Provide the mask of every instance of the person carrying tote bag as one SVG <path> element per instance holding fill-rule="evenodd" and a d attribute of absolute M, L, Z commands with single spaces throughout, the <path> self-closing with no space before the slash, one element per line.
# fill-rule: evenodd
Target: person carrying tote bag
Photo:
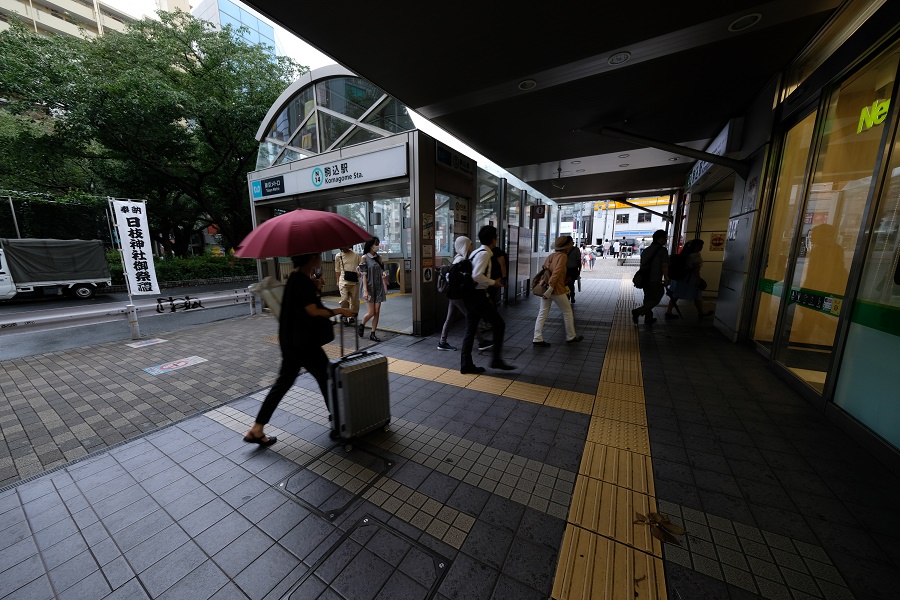
<path fill-rule="evenodd" d="M 574 246 L 574 242 L 570 236 L 560 236 L 554 244 L 554 253 L 549 256 L 543 265 L 550 272 L 549 279 L 549 287 L 541 299 L 541 304 L 535 324 L 533 340 L 533 347 L 550 347 L 550 343 L 545 341 L 543 337 L 543 329 L 549 313 L 551 303 L 555 303 L 563 314 L 567 343 L 575 343 L 585 339 L 576 333 L 572 308 L 567 296 L 566 276 L 568 253 Z"/>

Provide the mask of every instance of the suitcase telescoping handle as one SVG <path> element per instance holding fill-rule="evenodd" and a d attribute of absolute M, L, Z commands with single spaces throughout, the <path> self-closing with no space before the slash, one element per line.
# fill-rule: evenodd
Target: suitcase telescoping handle
<path fill-rule="evenodd" d="M 340 348 L 340 354 L 343 358 L 344 354 L 344 325 L 339 317 L 337 323 L 339 328 Z M 356 332 L 357 324 L 354 324 L 354 331 L 353 336 L 355 340 L 355 351 L 359 353 L 359 337 Z"/>

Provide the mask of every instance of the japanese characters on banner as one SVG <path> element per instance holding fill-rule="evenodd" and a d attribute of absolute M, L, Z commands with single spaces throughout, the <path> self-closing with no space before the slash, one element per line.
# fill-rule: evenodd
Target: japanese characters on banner
<path fill-rule="evenodd" d="M 156 277 L 154 264 L 145 203 L 141 201 L 119 200 L 110 200 L 121 242 L 121 246 L 125 276 L 132 294 L 160 294 Z"/>

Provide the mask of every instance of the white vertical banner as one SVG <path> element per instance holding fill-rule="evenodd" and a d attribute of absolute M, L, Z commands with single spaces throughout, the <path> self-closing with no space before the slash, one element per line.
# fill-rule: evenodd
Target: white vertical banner
<path fill-rule="evenodd" d="M 112 210 L 115 218 L 121 244 L 124 272 L 131 294 L 160 294 L 159 287 L 157 282 L 153 258 L 151 240 L 149 234 L 148 217 L 144 201 L 124 200 L 110 200 Z"/>

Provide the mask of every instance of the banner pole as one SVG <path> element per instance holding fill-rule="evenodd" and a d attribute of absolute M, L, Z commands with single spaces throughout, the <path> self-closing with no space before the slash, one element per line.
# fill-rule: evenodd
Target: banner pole
<path fill-rule="evenodd" d="M 136 307 L 133 303 L 132 291 L 129 279 L 126 272 L 123 241 L 122 235 L 118 230 L 118 226 L 112 224 L 115 219 L 111 219 L 111 215 L 114 215 L 113 199 L 108 196 L 108 208 L 107 217 L 110 227 L 111 236 L 114 246 L 118 237 L 119 242 L 119 254 L 129 298 L 129 302 L 126 307 L 131 335 L 131 339 L 137 340 L 141 338 Z M 116 236 L 112 235 L 113 231 L 112 227 L 115 227 Z"/>

